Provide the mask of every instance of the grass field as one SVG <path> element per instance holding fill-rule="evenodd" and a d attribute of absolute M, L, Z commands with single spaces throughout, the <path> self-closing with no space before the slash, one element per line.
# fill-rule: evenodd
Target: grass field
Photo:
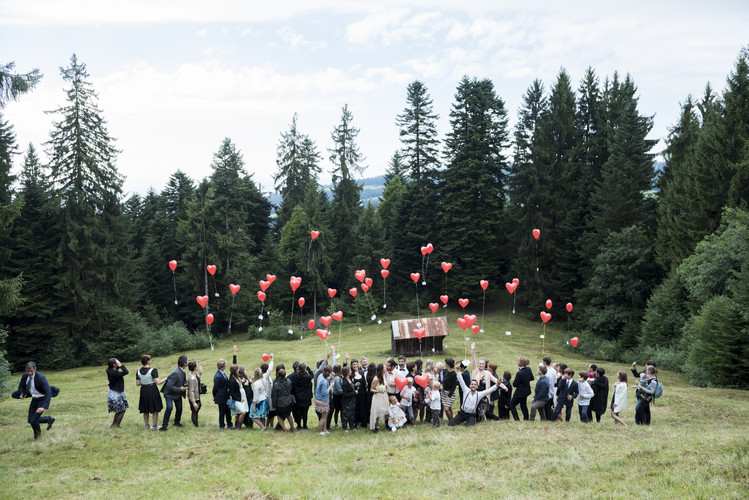
<path fill-rule="evenodd" d="M 218 432 L 216 406 L 204 399 L 200 430 L 189 425 L 189 411 L 182 430 L 171 426 L 168 433 L 147 432 L 137 411 L 138 391 L 134 383 L 135 362 L 126 363 L 132 373 L 125 386 L 130 405 L 121 429 L 111 430 L 106 401 L 107 383 L 103 365 L 57 372 L 42 370 L 52 384 L 62 388 L 60 396 L 53 399 L 49 414 L 58 418 L 52 430 L 35 442 L 26 420 L 28 402 L 8 399 L 0 401 L 0 498 L 369 498 L 479 498 L 527 498 L 543 496 L 582 498 L 746 498 L 749 491 L 749 393 L 743 391 L 695 388 L 675 373 L 660 372 L 665 391 L 652 410 L 651 427 L 634 426 L 634 390 L 629 390 L 628 409 L 622 414 L 630 427 L 615 426 L 610 416 L 598 424 L 580 424 L 575 407 L 571 423 L 491 421 L 471 428 L 433 428 L 427 425 L 376 434 L 362 429 L 344 435 L 339 429 L 324 437 L 309 431 L 287 434 L 269 431 Z M 535 367 L 542 354 L 541 323 L 508 318 L 507 312 L 486 316 L 485 332 L 474 337 L 479 355 L 498 362 L 500 370 L 516 371 L 516 356 L 527 355 Z M 276 361 L 289 365 L 297 359 L 313 363 L 324 355 L 324 343 L 313 334 L 297 342 L 246 341 L 240 337 L 220 340 L 215 349 L 186 353 L 202 364 L 209 392 L 217 358 L 231 359 L 231 344 L 239 344 L 239 362 L 251 368 L 260 364 L 262 352 L 274 352 Z M 370 361 L 383 362 L 390 352 L 389 324 L 365 326 L 363 334 L 354 326 L 344 327 L 341 348 L 356 357 L 366 353 Z M 629 367 L 579 356 L 566 346 L 567 332 L 547 327 L 545 345 L 552 358 L 580 370 L 593 361 L 606 368 L 611 383 L 616 370 Z M 463 331 L 454 323 L 459 311 L 451 311 L 446 355 L 462 360 L 466 344 Z M 174 368 L 178 354 L 152 360 L 163 376 Z M 335 328 L 328 341 L 338 343 L 338 332 Z M 317 422 L 313 410 L 309 427 Z"/>

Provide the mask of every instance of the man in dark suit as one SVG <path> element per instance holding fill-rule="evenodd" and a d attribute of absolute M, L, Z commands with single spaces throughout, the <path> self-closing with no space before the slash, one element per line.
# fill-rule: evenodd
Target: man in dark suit
<path fill-rule="evenodd" d="M 185 368 L 188 362 L 188 357 L 182 354 L 178 359 L 178 365 L 169 375 L 161 391 L 164 395 L 166 403 L 166 407 L 160 431 L 167 431 L 167 430 L 173 406 L 176 409 L 174 423 L 175 427 L 182 427 L 181 421 L 182 409 L 182 397 L 186 390 L 186 377 Z"/>
<path fill-rule="evenodd" d="M 566 408 L 565 420 L 568 421 L 570 420 L 574 400 L 578 395 L 578 386 L 577 382 L 573 380 L 574 374 L 574 370 L 571 368 L 565 368 L 562 379 L 558 381 L 557 388 L 557 403 L 551 421 L 556 421 L 561 413 L 562 408 Z"/>
<path fill-rule="evenodd" d="M 41 435 L 41 424 L 47 423 L 47 430 L 50 430 L 56 419 L 49 416 L 42 416 L 43 412 L 47 411 L 51 402 L 51 398 L 56 396 L 60 389 L 50 386 L 45 376 L 37 371 L 37 366 L 35 362 L 31 361 L 25 365 L 25 372 L 22 376 L 17 390 L 12 395 L 13 398 L 20 399 L 31 398 L 28 414 L 28 422 L 31 426 L 34 434 L 34 439 L 38 439 Z"/>
<path fill-rule="evenodd" d="M 233 426 L 230 411 L 227 402 L 229 398 L 229 392 L 228 377 L 225 372 L 227 361 L 223 358 L 218 360 L 217 365 L 217 371 L 213 379 L 213 387 L 212 391 L 214 403 L 218 405 L 219 417 L 219 427 L 222 431 L 226 427 L 233 430 Z"/>

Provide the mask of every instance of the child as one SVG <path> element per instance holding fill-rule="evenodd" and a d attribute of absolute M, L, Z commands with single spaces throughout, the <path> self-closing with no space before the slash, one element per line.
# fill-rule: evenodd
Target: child
<path fill-rule="evenodd" d="M 342 368 L 342 427 L 347 434 L 348 429 L 354 429 L 356 426 L 356 396 L 358 393 L 351 377 L 351 368 L 346 366 Z"/>
<path fill-rule="evenodd" d="M 401 404 L 408 417 L 408 424 L 413 426 L 414 422 L 413 403 L 413 398 L 416 392 L 413 386 L 413 378 L 409 377 L 407 385 L 401 390 Z"/>
<path fill-rule="evenodd" d="M 627 425 L 619 416 L 620 412 L 626 409 L 627 391 L 627 373 L 621 369 L 617 374 L 616 383 L 614 387 L 614 393 L 612 397 L 611 409 L 612 411 L 612 417 L 615 421 L 615 423 L 619 423 L 627 427 Z"/>
<path fill-rule="evenodd" d="M 435 380 L 436 381 L 432 381 L 431 388 L 427 390 L 426 399 L 431 410 L 431 418 L 434 427 L 440 427 L 440 418 L 441 396 L 440 392 L 441 388 L 441 384 Z"/>
<path fill-rule="evenodd" d="M 594 396 L 594 392 L 587 381 L 589 373 L 585 371 L 580 371 L 578 374 L 579 378 L 578 385 L 578 408 L 581 422 L 587 423 L 590 421 L 589 408 L 591 398 Z"/>
<path fill-rule="evenodd" d="M 511 373 L 508 371 L 504 371 L 499 390 L 499 397 L 497 401 L 498 411 L 498 416 L 500 420 L 507 420 L 510 418 L 509 405 L 512 396 Z M 504 384 L 505 389 L 501 388 Z"/>
<path fill-rule="evenodd" d="M 388 421 L 388 425 L 394 433 L 399 427 L 402 427 L 406 422 L 406 417 L 395 395 L 391 395 L 389 398 Z"/>

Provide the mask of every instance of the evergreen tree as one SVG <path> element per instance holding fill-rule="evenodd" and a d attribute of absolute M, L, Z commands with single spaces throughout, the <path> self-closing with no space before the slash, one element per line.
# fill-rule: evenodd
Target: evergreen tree
<path fill-rule="evenodd" d="M 422 82 L 415 80 L 407 86 L 407 105 L 401 114 L 397 116 L 396 123 L 400 128 L 400 136 L 403 147 L 402 153 L 403 159 L 407 165 L 412 179 L 419 180 L 422 175 L 433 175 L 439 165 L 437 132 L 435 123 L 439 116 L 433 112 L 433 104 L 426 87 Z"/>
<path fill-rule="evenodd" d="M 13 185 L 17 177 L 12 174 L 13 162 L 13 156 L 18 154 L 15 143 L 15 134 L 13 130 L 13 126 L 8 122 L 3 120 L 3 116 L 0 112 L 0 206 L 4 206 L 10 204 L 14 192 Z"/>
<path fill-rule="evenodd" d="M 377 209 L 383 228 L 388 254 L 392 249 L 392 243 L 393 235 L 399 230 L 395 225 L 398 207 L 407 187 L 405 179 L 396 173 L 390 180 L 386 182 Z"/>
<path fill-rule="evenodd" d="M 406 167 L 403 161 L 403 157 L 400 151 L 396 150 L 393 154 L 391 158 L 388 163 L 388 167 L 384 176 L 384 180 L 385 188 L 396 176 L 402 179 L 406 177 Z"/>
<path fill-rule="evenodd" d="M 28 73 L 24 74 L 18 74 L 14 72 L 15 62 L 11 62 L 0 65 L 0 109 L 4 108 L 7 102 L 12 101 L 16 101 L 21 95 L 30 91 L 41 81 L 42 75 L 38 69 L 34 69 Z"/>

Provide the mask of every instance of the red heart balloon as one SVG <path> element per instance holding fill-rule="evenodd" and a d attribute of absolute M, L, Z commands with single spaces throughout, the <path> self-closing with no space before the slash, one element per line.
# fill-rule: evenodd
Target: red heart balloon
<path fill-rule="evenodd" d="M 408 383 L 408 379 L 403 377 L 397 376 L 396 376 L 395 380 L 395 384 L 398 390 L 399 391 L 404 390 L 403 389 Z"/>
<path fill-rule="evenodd" d="M 301 309 L 303 307 L 305 303 L 305 299 L 304 297 L 300 297 L 298 300 L 298 304 Z"/>
<path fill-rule="evenodd" d="M 310 319 L 307 324 L 309 330 L 311 330 L 315 328 L 315 321 L 314 319 Z"/>
<path fill-rule="evenodd" d="M 441 265 L 442 268 L 445 273 L 446 275 L 451 268 L 452 268 L 452 263 L 442 262 Z"/>
<path fill-rule="evenodd" d="M 478 334 L 480 330 L 480 326 L 478 325 L 473 325 L 471 328 L 474 334 Z"/>
<path fill-rule="evenodd" d="M 427 254 L 428 250 L 426 246 L 422 246 L 421 249 L 421 253 L 424 257 Z"/>
<path fill-rule="evenodd" d="M 548 298 L 545 304 L 547 309 L 551 309 L 552 307 L 552 301 L 549 299 Z"/>
<path fill-rule="evenodd" d="M 541 320 L 542 318 L 543 323 L 547 323 L 551 318 L 552 316 L 551 314 L 544 311 L 543 310 L 540 314 Z"/>
<path fill-rule="evenodd" d="M 435 314 L 439 307 L 439 304 L 437 303 L 431 303 L 430 302 L 429 307 L 432 311 Z"/>
<path fill-rule="evenodd" d="M 420 273 L 411 273 L 410 276 L 414 283 L 417 283 L 420 277 Z"/>
<path fill-rule="evenodd" d="M 200 296 L 196 297 L 196 300 L 201 307 L 205 308 L 209 300 L 209 298 L 206 294 L 205 296 Z"/>
<path fill-rule="evenodd" d="M 381 266 L 385 269 L 387 269 L 391 261 L 388 259 L 383 258 L 380 260 Z"/>
<path fill-rule="evenodd" d="M 441 295 L 440 297 L 440 301 L 445 305 L 447 304 L 449 299 L 448 295 Z"/>
<path fill-rule="evenodd" d="M 302 280 L 302 278 L 292 276 L 290 280 L 290 284 L 292 291 L 296 291 L 301 284 Z"/>
<path fill-rule="evenodd" d="M 314 230 L 309 234 L 311 234 L 311 238 L 314 240 L 315 239 L 319 236 L 320 232 L 318 231 L 314 231 Z"/>
<path fill-rule="evenodd" d="M 366 292 L 368 291 L 370 287 L 365 283 L 363 283 L 362 282 L 361 287 L 364 292 Z"/>
<path fill-rule="evenodd" d="M 259 285 L 262 291 L 266 291 L 268 287 L 269 287 L 271 283 L 269 281 L 261 280 L 259 281 Z"/>
<path fill-rule="evenodd" d="M 332 318 L 331 316 L 322 316 L 320 319 L 321 323 L 322 323 L 327 327 L 331 324 Z"/>
<path fill-rule="evenodd" d="M 540 230 L 538 229 L 533 229 L 532 233 L 535 239 L 538 240 L 540 236 Z"/>
<path fill-rule="evenodd" d="M 338 311 L 336 312 L 331 314 L 331 317 L 335 320 L 340 322 L 341 321 L 342 321 L 343 314 L 342 311 Z"/>
<path fill-rule="evenodd" d="M 475 325 L 474 324 L 477 318 L 475 315 L 464 315 L 464 318 L 469 326 Z"/>
<path fill-rule="evenodd" d="M 567 313 L 571 313 L 573 309 L 573 304 L 571 303 L 567 303 L 566 306 L 566 310 L 569 312 Z"/>
<path fill-rule="evenodd" d="M 486 290 L 489 284 L 490 283 L 486 280 L 480 280 L 480 285 L 483 290 Z"/>
<path fill-rule="evenodd" d="M 177 267 L 177 261 L 175 260 L 173 260 L 168 263 L 169 267 L 172 271 L 175 271 Z"/>
<path fill-rule="evenodd" d="M 328 337 L 329 333 L 329 331 L 328 330 L 318 329 L 316 331 L 317 336 L 324 340 Z"/>
<path fill-rule="evenodd" d="M 574 347 L 576 347 L 578 345 L 579 339 L 576 337 L 575 337 L 570 340 L 570 344 Z"/>
<path fill-rule="evenodd" d="M 426 329 L 424 328 L 418 328 L 413 331 L 415 337 L 416 337 L 420 340 L 422 339 L 426 332 Z"/>
<path fill-rule="evenodd" d="M 349 289 L 349 293 L 354 297 L 356 297 L 358 291 L 357 288 L 353 287 L 354 288 Z"/>
<path fill-rule="evenodd" d="M 429 378 L 427 374 L 423 374 L 414 377 L 414 382 L 420 386 L 424 388 L 427 388 Z"/>
<path fill-rule="evenodd" d="M 508 282 L 505 286 L 506 286 L 507 291 L 511 294 L 513 294 L 517 287 L 517 284 Z"/>
<path fill-rule="evenodd" d="M 464 308 L 469 304 L 469 299 L 461 298 L 458 301 L 461 307 Z"/>
<path fill-rule="evenodd" d="M 209 326 L 210 325 L 214 322 L 214 317 L 212 313 L 209 313 L 206 317 L 206 322 Z"/>
<path fill-rule="evenodd" d="M 386 278 L 389 276 L 389 271 L 385 269 L 383 269 L 381 270 L 381 274 L 384 280 Z"/>
<path fill-rule="evenodd" d="M 271 274 L 267 274 L 265 279 L 271 283 L 275 282 L 276 276 Z"/>
<path fill-rule="evenodd" d="M 511 282 L 517 285 L 519 285 L 519 280 L 518 278 L 514 278 Z"/>
<path fill-rule="evenodd" d="M 328 288 L 328 294 L 331 299 L 336 295 L 337 291 L 336 289 Z"/>
<path fill-rule="evenodd" d="M 258 299 L 262 302 L 266 299 L 266 295 L 265 292 L 261 291 L 258 291 L 257 294 Z"/>
<path fill-rule="evenodd" d="M 270 355 L 266 353 L 265 353 L 263 354 L 262 355 L 262 360 L 267 363 L 270 359 Z"/>
<path fill-rule="evenodd" d="M 373 284 L 373 282 L 372 278 L 368 277 L 365 280 L 365 284 L 366 282 L 367 286 L 371 288 Z"/>
<path fill-rule="evenodd" d="M 428 243 L 426 247 L 427 249 L 427 253 L 430 254 L 432 253 L 434 248 L 432 244 L 430 243 Z"/>
<path fill-rule="evenodd" d="M 467 321 L 463 318 L 458 318 L 457 321 L 458 325 L 465 331 L 468 326 Z"/>
<path fill-rule="evenodd" d="M 212 276 L 215 275 L 216 269 L 217 269 L 215 265 L 208 265 L 207 268 L 207 270 Z"/>
<path fill-rule="evenodd" d="M 363 270 L 358 270 L 355 272 L 355 276 L 360 282 L 364 282 L 364 280 L 366 276 L 366 271 L 362 269 Z"/>
<path fill-rule="evenodd" d="M 240 290 L 241 286 L 240 285 L 230 284 L 230 290 L 233 295 L 237 295 L 235 294 Z"/>

